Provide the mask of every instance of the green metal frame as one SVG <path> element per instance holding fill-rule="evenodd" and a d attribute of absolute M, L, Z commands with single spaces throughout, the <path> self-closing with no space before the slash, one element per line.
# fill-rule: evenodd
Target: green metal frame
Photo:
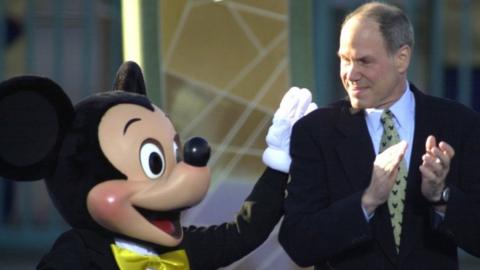
<path fill-rule="evenodd" d="M 290 68 L 290 84 L 293 86 L 303 87 L 313 90 L 315 88 L 314 71 L 314 64 L 313 31 L 313 13 L 311 12 L 313 8 L 313 4 L 312 0 L 305 0 L 299 1 L 291 0 L 289 3 L 289 46 Z"/>
<path fill-rule="evenodd" d="M 472 28 L 471 1 L 469 0 L 461 0 L 461 7 L 460 11 L 462 15 L 460 19 L 459 29 L 460 37 L 460 43 L 458 77 L 458 94 L 457 99 L 464 104 L 468 106 L 472 106 L 472 97 L 473 93 L 472 84 L 472 63 L 471 61 L 473 40 L 472 38 L 473 26 Z"/>
<path fill-rule="evenodd" d="M 443 57 L 443 26 L 442 22 L 443 14 L 443 7 L 444 5 L 443 0 L 433 1 L 432 8 L 432 27 L 431 36 L 430 59 L 430 64 L 429 66 L 431 70 L 430 76 L 430 80 L 429 93 L 436 96 L 444 96 L 445 94 L 443 82 L 444 82 Z"/>
<path fill-rule="evenodd" d="M 160 26 L 159 28 L 160 8 L 159 1 L 155 0 L 142 0 L 140 2 L 142 41 L 143 69 L 145 77 L 147 92 L 151 100 L 158 106 L 163 107 L 163 102 L 162 79 L 161 61 L 160 57 L 161 53 L 160 46 Z"/>

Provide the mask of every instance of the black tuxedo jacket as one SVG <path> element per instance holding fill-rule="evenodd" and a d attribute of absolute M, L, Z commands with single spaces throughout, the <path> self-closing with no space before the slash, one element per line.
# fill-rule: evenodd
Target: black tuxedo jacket
<path fill-rule="evenodd" d="M 415 126 L 412 153 L 409 168 L 401 242 L 399 254 L 395 251 L 392 229 L 386 203 L 378 208 L 370 222 L 366 221 L 361 205 L 361 197 L 370 182 L 375 155 L 373 145 L 367 128 L 363 111 L 354 111 L 348 101 L 340 101 L 326 108 L 318 109 L 302 119 L 294 126 L 291 141 L 292 166 L 290 171 L 292 179 L 287 187 L 288 195 L 285 204 L 285 216 L 278 239 L 292 259 L 301 266 L 316 265 L 315 269 L 404 269 L 408 270 L 423 269 L 458 269 L 457 246 L 477 256 L 480 252 L 480 119 L 478 114 L 455 102 L 424 95 L 411 85 L 415 100 Z M 420 192 L 421 176 L 419 169 L 425 149 L 426 138 L 429 134 L 452 145 L 456 153 L 446 180 L 451 189 L 451 194 L 444 220 L 440 219 Z"/>
<path fill-rule="evenodd" d="M 265 241 L 283 214 L 283 199 L 288 175 L 274 170 L 267 168 L 247 198 L 235 220 L 231 222 L 207 227 L 200 227 L 192 226 L 183 228 L 184 236 L 182 243 L 177 247 L 171 248 L 156 246 L 152 246 L 160 254 L 173 250 L 182 249 L 186 251 L 189 261 L 192 270 L 203 270 L 216 269 L 230 264 L 246 255 Z M 36 269 L 83 270 L 119 270 L 110 247 L 114 240 L 113 235 L 105 235 L 93 230 L 79 229 L 72 229 L 60 235 L 49 253 L 44 256 Z"/>

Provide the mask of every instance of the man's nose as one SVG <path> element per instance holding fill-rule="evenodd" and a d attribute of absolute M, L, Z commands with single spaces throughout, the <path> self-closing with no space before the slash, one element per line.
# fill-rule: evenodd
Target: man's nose
<path fill-rule="evenodd" d="M 357 81 L 361 78 L 361 74 L 357 63 L 352 63 L 346 67 L 346 79 L 350 81 Z"/>

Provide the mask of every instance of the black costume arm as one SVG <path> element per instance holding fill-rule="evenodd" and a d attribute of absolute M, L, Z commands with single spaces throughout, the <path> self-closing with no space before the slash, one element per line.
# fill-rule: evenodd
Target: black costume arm
<path fill-rule="evenodd" d="M 231 264 L 251 252 L 265 241 L 283 214 L 283 204 L 285 188 L 288 177 L 287 174 L 267 168 L 243 204 L 241 209 L 234 221 L 218 225 L 214 225 L 206 227 L 199 227 L 191 226 L 184 229 L 185 235 L 184 242 L 190 261 L 192 269 L 214 269 Z"/>
<path fill-rule="evenodd" d="M 80 235 L 73 233 L 73 231 L 69 231 L 62 234 L 55 242 L 52 248 L 41 260 L 37 266 L 37 270 L 61 270 L 65 269 L 80 270 L 92 269 L 89 266 L 89 261 L 87 253 L 87 249 Z"/>

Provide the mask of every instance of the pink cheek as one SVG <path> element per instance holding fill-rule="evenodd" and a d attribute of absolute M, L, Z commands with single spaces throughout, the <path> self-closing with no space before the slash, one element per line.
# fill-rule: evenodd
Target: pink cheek
<path fill-rule="evenodd" d="M 127 190 L 126 191 L 125 186 L 121 185 L 110 184 L 106 182 L 95 187 L 89 194 L 87 200 L 88 209 L 93 218 L 99 223 L 104 226 L 110 227 L 117 223 L 119 219 L 124 218 L 133 209 L 128 199 L 132 193 Z"/>

